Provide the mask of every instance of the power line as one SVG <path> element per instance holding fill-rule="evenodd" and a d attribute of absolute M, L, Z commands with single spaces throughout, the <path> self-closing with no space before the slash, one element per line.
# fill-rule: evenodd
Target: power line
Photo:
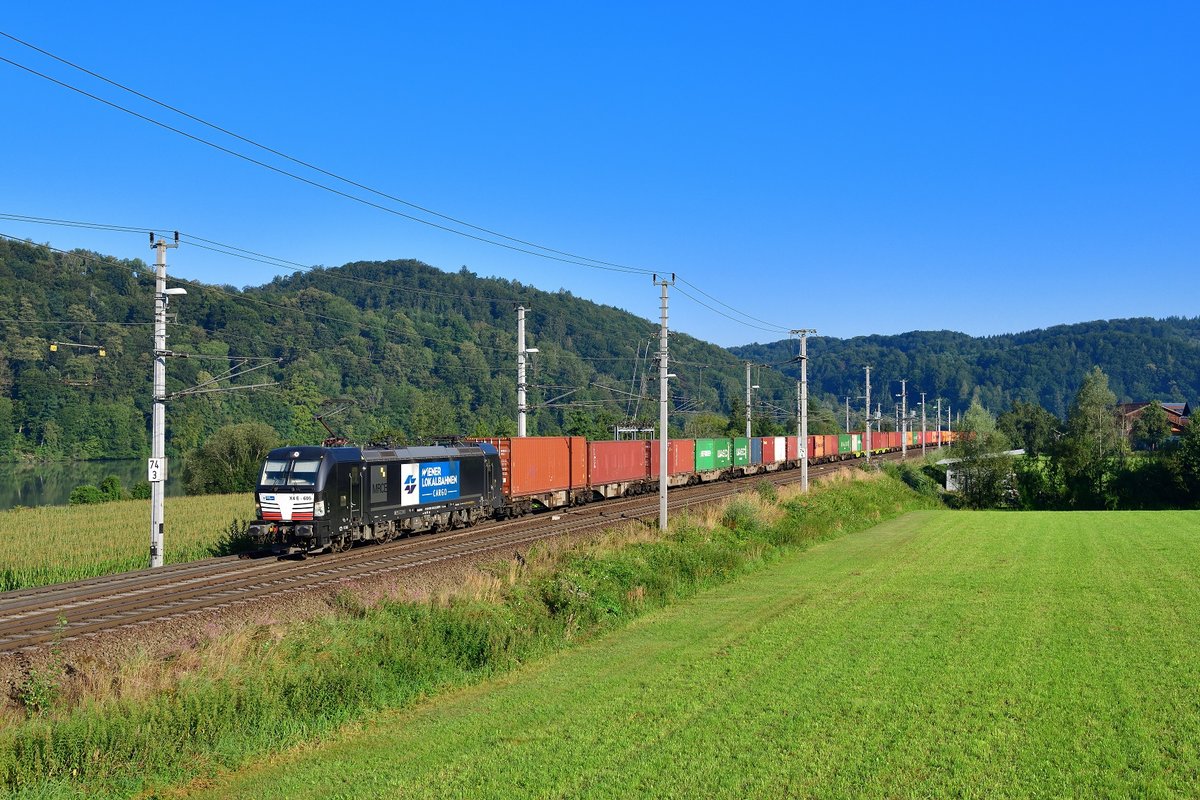
<path fill-rule="evenodd" d="M 525 303 L 532 306 L 532 301 L 519 295 L 512 297 L 498 297 L 475 295 L 466 295 L 416 287 L 394 282 L 386 282 L 337 273 L 318 266 L 306 264 L 220 242 L 193 234 L 181 232 L 180 236 L 189 241 L 195 247 L 228 256 L 296 272 L 303 272 L 352 283 L 463 301 L 509 304 Z M 158 228 L 119 225 L 33 216 L 0 212 L 0 218 L 18 222 L 121 232 L 136 232 L 140 234 L 150 231 L 157 233 L 170 232 L 170 228 Z M 540 314 L 545 319 L 565 318 L 565 315 L 554 315 Z"/>
<path fill-rule="evenodd" d="M 380 330 L 410 339 L 459 345 L 464 342 L 404 331 L 364 321 L 353 320 L 320 313 L 268 301 L 250 294 L 243 293 L 237 294 L 197 281 L 177 277 L 172 280 L 203 291 L 207 291 L 235 299 L 253 302 L 290 313 L 298 313 L 327 321 L 344 323 L 361 329 Z M 46 245 L 34 245 L 68 257 L 89 258 Z M 507 348 L 492 347 L 478 342 L 472 342 L 481 349 L 507 353 Z M 153 277 L 153 272 L 144 268 L 134 268 L 137 273 L 143 276 Z M 0 237 L 18 243 L 23 243 L 19 238 L 0 232 Z"/>
<path fill-rule="evenodd" d="M 771 328 L 753 324 L 732 316 L 708 304 L 689 294 L 676 284 L 676 291 L 701 306 L 723 317 L 741 325 L 752 328 L 769 332 L 785 332 L 789 329 L 783 328 Z"/>
<path fill-rule="evenodd" d="M 691 287 L 698 292 L 711 300 L 732 311 L 746 318 L 770 327 L 772 329 L 777 329 L 781 331 L 789 330 L 788 328 L 771 323 L 752 316 L 741 311 L 719 299 L 706 292 L 698 286 L 680 277 L 679 281 Z M 689 298 L 694 300 L 696 298 Z M 743 322 L 741 324 L 748 324 Z"/>
<path fill-rule="evenodd" d="M 593 263 L 583 260 L 552 255 L 549 248 L 542 248 L 548 252 L 541 252 L 476 235 L 412 215 L 336 188 L 247 155 L 145 115 L 3 56 L 0 60 L 43 79 L 149 123 L 234 157 L 336 195 L 399 217 L 466 238 L 514 251 L 553 261 L 596 269 L 632 274 L 653 275 L 653 270 L 619 266 L 606 266 L 602 263 Z"/>
<path fill-rule="evenodd" d="M 184 117 L 291 162 L 374 194 L 459 225 L 510 241 L 562 256 L 592 262 L 597 265 L 647 273 L 653 271 L 596 259 L 558 250 L 482 227 L 389 194 L 280 151 L 206 120 L 111 79 L 1 30 L 0 35 L 73 68 Z"/>
<path fill-rule="evenodd" d="M 116 81 L 6 32 L 0 31 L 1 36 L 133 95 L 202 125 L 288 161 L 372 194 L 455 224 L 526 247 L 531 247 L 544 252 L 539 253 L 470 234 L 389 208 L 250 157 L 132 110 L 14 61 L 0 56 L 1 60 L 37 76 L 143 120 L 262 167 L 344 197 L 431 227 L 493 245 L 556 261 L 593 268 L 635 274 L 654 274 L 654 270 L 584 256 L 542 245 L 468 222 L 401 198 L 290 155 L 204 119 Z M 708 293 L 694 283 L 680 279 L 701 294 L 742 317 L 770 327 L 759 330 L 788 331 L 788 327 L 775 325 L 743 312 Z M 732 321 L 751 327 L 759 327 L 723 314 Z M 709 310 L 717 310 L 702 303 Z"/>

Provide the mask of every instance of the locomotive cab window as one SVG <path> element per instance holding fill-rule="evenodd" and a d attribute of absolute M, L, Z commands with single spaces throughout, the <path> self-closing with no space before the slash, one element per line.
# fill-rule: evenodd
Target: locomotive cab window
<path fill-rule="evenodd" d="M 321 460 L 317 459 L 308 459 L 266 460 L 260 482 L 260 486 L 269 487 L 280 487 L 284 486 L 305 487 L 315 487 Z"/>
<path fill-rule="evenodd" d="M 320 459 L 312 459 L 308 460 L 298 460 L 294 461 L 288 481 L 288 486 L 314 486 L 316 483 L 318 472 L 320 465 Z"/>

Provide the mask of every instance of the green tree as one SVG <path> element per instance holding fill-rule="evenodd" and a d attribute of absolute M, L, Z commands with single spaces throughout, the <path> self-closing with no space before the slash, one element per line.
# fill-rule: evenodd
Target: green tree
<path fill-rule="evenodd" d="M 1122 433 L 1116 410 L 1116 397 L 1109 388 L 1107 376 L 1099 367 L 1094 367 L 1085 377 L 1071 405 L 1066 422 L 1065 435 L 1059 440 L 1053 455 L 1054 465 L 1061 473 L 1068 504 L 1075 508 L 1114 508 L 1118 500 L 1111 490 L 1112 479 L 1123 463 L 1129 446 Z"/>
<path fill-rule="evenodd" d="M 69 505 L 97 504 L 106 502 L 108 499 L 100 488 L 92 484 L 85 484 L 76 487 L 71 493 L 69 497 Z"/>
<path fill-rule="evenodd" d="M 1145 407 L 1133 424 L 1131 432 L 1134 446 L 1140 449 L 1157 450 L 1170 439 L 1172 433 L 1170 423 L 1166 413 L 1159 401 L 1155 400 Z"/>
<path fill-rule="evenodd" d="M 1200 424 L 1194 419 L 1184 427 L 1180 440 L 1180 446 L 1174 457 L 1175 472 L 1181 484 L 1190 507 L 1200 508 Z"/>
<path fill-rule="evenodd" d="M 105 501 L 110 501 L 121 500 L 125 495 L 122 485 L 118 476 L 111 475 L 104 478 L 98 487 L 104 497 Z"/>
<path fill-rule="evenodd" d="M 198 448 L 185 456 L 184 481 L 189 494 L 245 492 L 252 490 L 257 482 L 258 473 L 267 453 L 277 444 L 278 438 L 273 428 L 262 423 L 244 423 L 221 427 Z"/>
<path fill-rule="evenodd" d="M 975 401 L 964 415 L 957 428 L 959 436 L 951 450 L 951 456 L 961 460 L 950 468 L 955 472 L 959 495 L 965 506 L 972 508 L 992 508 L 1004 505 L 1010 490 L 1013 466 L 1011 457 L 1004 454 L 1009 447 L 1008 439 L 996 427 L 995 418 Z"/>
<path fill-rule="evenodd" d="M 997 428 L 1016 446 L 1024 449 L 1029 457 L 1034 458 L 1049 453 L 1053 447 L 1056 432 L 1061 426 L 1060 420 L 1048 411 L 1035 403 L 1028 403 L 1019 401 L 1014 401 L 1010 410 L 1000 415 L 997 421 Z"/>
<path fill-rule="evenodd" d="M 0 460 L 5 460 L 10 457 L 17 437 L 14 421 L 12 401 L 6 397 L 0 397 Z"/>
<path fill-rule="evenodd" d="M 708 438 L 725 436 L 729 423 L 729 419 L 723 415 L 710 412 L 701 412 L 687 416 L 683 430 L 684 438 Z"/>

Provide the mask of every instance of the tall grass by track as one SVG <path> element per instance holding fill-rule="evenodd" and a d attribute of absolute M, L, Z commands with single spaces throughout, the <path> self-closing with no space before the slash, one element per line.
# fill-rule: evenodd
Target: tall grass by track
<path fill-rule="evenodd" d="M 149 503 L 145 500 L 128 500 L 95 505 L 14 509 L 0 512 L 0 541 L 5 542 L 0 554 L 0 591 L 38 586 L 143 568 L 149 560 Z M 172 498 L 165 499 L 164 560 L 170 564 L 212 556 L 234 520 L 253 517 L 253 494 L 239 494 Z"/>
<path fill-rule="evenodd" d="M 240 764 L 248 758 L 313 740 L 376 710 L 403 707 L 426 695 L 481 679 L 621 625 L 638 616 L 773 561 L 788 551 L 933 504 L 890 477 L 883 476 L 821 483 L 807 496 L 767 487 L 695 517 L 677 517 L 667 535 L 640 525 L 628 526 L 586 546 L 553 545 L 530 551 L 523 565 L 505 563 L 469 582 L 462 590 L 422 602 L 361 607 L 348 592 L 330 618 L 291 627 L 261 628 L 211 642 L 180 654 L 169 664 L 132 664 L 123 675 L 87 676 L 46 692 L 45 710 L 15 720 L 0 735 L 0 780 L 19 797 L 48 797 L 73 795 L 127 797 Z"/>

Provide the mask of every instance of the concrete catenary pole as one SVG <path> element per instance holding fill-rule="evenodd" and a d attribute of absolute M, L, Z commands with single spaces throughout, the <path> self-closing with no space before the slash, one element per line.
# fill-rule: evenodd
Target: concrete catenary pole
<path fill-rule="evenodd" d="M 801 476 L 802 492 L 808 492 L 808 469 L 807 446 L 808 431 L 807 406 L 807 335 L 816 333 L 816 329 L 797 329 L 791 331 L 792 335 L 800 335 L 800 354 L 801 376 L 798 386 L 798 452 L 801 463 Z"/>
<path fill-rule="evenodd" d="M 163 567 L 164 531 L 164 491 L 166 473 L 165 442 L 166 360 L 166 314 L 169 297 L 166 287 L 166 248 L 178 247 L 178 232 L 172 244 L 150 233 L 150 247 L 156 251 L 155 286 L 152 432 L 151 456 L 148 465 L 148 476 L 151 486 L 150 547 L 150 568 Z"/>
<path fill-rule="evenodd" d="M 870 366 L 865 366 L 865 393 L 864 397 L 865 401 L 865 429 L 864 433 L 865 437 L 864 448 L 866 452 L 867 464 L 870 464 L 871 453 L 870 440 Z"/>
<path fill-rule="evenodd" d="M 661 319 L 659 361 L 660 404 L 659 435 L 659 530 L 666 530 L 668 526 L 668 496 L 667 492 L 668 462 L 668 284 L 675 282 L 673 273 L 670 282 L 665 279 L 659 281 L 656 274 L 653 279 L 661 286 Z"/>
<path fill-rule="evenodd" d="M 527 413 L 528 409 L 526 395 L 527 388 L 526 375 L 526 356 L 528 351 L 526 345 L 525 322 L 526 309 L 523 305 L 517 308 L 518 333 L 517 338 L 517 345 L 518 349 L 517 360 L 518 369 L 517 384 L 518 437 L 527 437 Z"/>
<path fill-rule="evenodd" d="M 925 400 L 926 392 L 920 392 L 921 400 L 921 447 L 922 457 L 924 457 L 926 453 L 926 419 Z"/>
<path fill-rule="evenodd" d="M 902 403 L 900 409 L 899 420 L 898 420 L 901 433 L 902 453 L 902 459 L 906 459 L 907 455 L 907 431 L 906 427 L 907 423 L 906 394 L 906 379 L 901 379 L 902 391 L 901 395 Z"/>
<path fill-rule="evenodd" d="M 747 439 L 751 437 L 751 361 L 745 361 L 746 373 L 746 396 L 745 419 L 745 435 Z"/>
<path fill-rule="evenodd" d="M 936 424 L 937 432 L 937 445 L 940 450 L 942 446 L 941 411 L 941 406 L 942 398 L 937 398 L 937 420 Z"/>

